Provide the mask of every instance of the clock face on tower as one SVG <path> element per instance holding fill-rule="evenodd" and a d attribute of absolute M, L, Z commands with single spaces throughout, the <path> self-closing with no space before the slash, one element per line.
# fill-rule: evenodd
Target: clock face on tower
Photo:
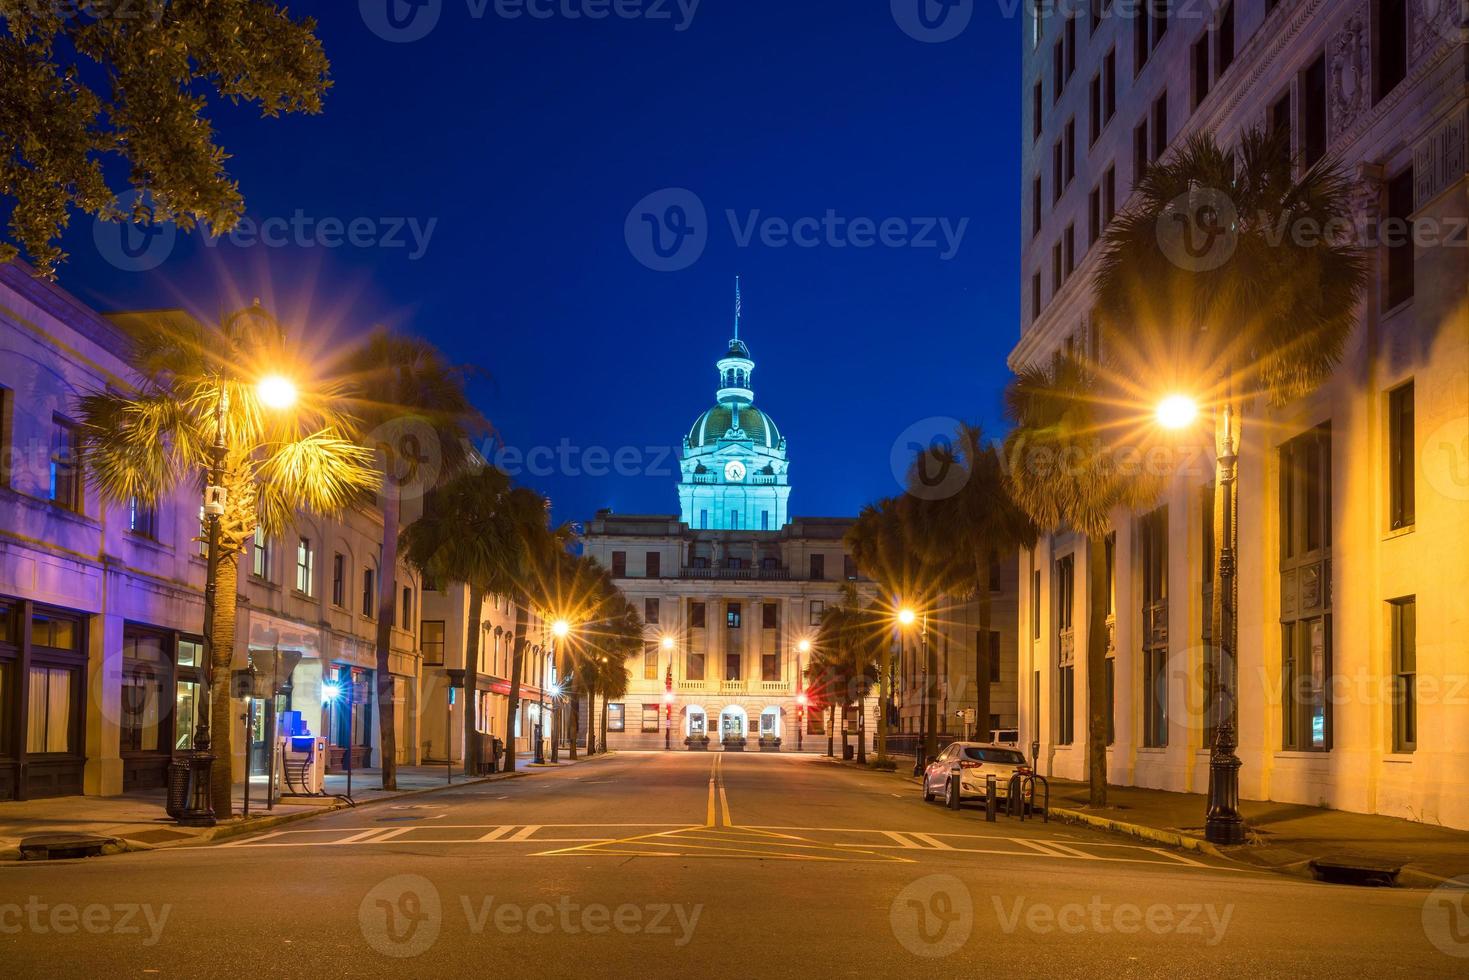
<path fill-rule="evenodd" d="M 724 474 L 727 481 L 732 482 L 740 482 L 746 477 L 746 469 L 743 463 L 737 460 L 734 460 L 727 463 L 724 470 Z"/>

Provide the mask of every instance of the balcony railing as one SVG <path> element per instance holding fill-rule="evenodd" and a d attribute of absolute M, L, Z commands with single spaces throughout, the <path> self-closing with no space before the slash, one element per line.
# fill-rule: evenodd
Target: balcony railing
<path fill-rule="evenodd" d="M 706 690 L 706 681 L 700 680 L 685 680 L 677 681 L 679 690 L 683 691 L 698 692 L 702 692 Z"/>
<path fill-rule="evenodd" d="M 725 680 L 720 682 L 720 693 L 725 694 L 740 694 L 744 692 L 745 688 L 745 680 Z"/>
<path fill-rule="evenodd" d="M 792 686 L 790 682 L 786 681 L 762 681 L 760 684 L 760 692 L 767 694 L 787 694 L 791 692 Z"/>
<path fill-rule="evenodd" d="M 741 568 L 717 567 L 692 567 L 686 566 L 681 569 L 681 577 L 691 579 L 718 580 L 750 580 L 783 581 L 794 580 L 790 569 L 784 568 L 745 567 Z"/>

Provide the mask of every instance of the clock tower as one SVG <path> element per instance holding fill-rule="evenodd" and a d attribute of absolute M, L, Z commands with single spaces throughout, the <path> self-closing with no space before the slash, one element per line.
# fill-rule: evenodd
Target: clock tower
<path fill-rule="evenodd" d="M 740 309 L 737 286 L 735 333 L 724 355 L 715 362 L 719 376 L 715 407 L 701 413 L 683 440 L 679 489 L 682 521 L 694 530 L 779 531 L 788 523 L 789 482 L 786 443 L 772 419 L 755 406 L 751 377 L 755 366 L 747 346 L 739 337 Z"/>

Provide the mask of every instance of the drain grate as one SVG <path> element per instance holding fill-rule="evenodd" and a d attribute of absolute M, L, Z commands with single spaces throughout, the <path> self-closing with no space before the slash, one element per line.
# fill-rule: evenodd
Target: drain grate
<path fill-rule="evenodd" d="M 50 860 L 98 856 L 108 847 L 121 847 L 121 842 L 115 838 L 102 836 L 60 833 L 56 834 L 36 835 L 20 840 L 19 850 L 24 860 Z"/>
<path fill-rule="evenodd" d="M 1316 879 L 1332 883 L 1364 886 L 1393 887 L 1401 868 L 1400 863 L 1374 858 L 1342 856 L 1312 859 L 1308 864 Z"/>

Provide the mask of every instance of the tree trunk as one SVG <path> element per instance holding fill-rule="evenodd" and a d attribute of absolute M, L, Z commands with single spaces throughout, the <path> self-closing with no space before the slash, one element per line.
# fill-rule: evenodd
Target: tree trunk
<path fill-rule="evenodd" d="M 937 645 L 928 641 L 925 627 L 921 640 L 924 650 L 925 661 L 922 706 L 925 715 L 924 724 L 925 731 L 923 743 L 920 750 L 922 757 L 920 761 L 924 765 L 937 755 L 937 739 L 938 703 L 934 691 L 938 676 Z"/>
<path fill-rule="evenodd" d="M 604 697 L 601 710 L 600 723 L 600 733 L 602 752 L 604 753 L 608 752 L 607 743 L 608 709 L 608 700 Z"/>
<path fill-rule="evenodd" d="M 877 742 L 877 759 L 884 762 L 887 758 L 887 740 L 888 718 L 887 706 L 890 694 L 891 680 L 890 676 L 891 660 L 891 643 L 883 642 L 879 659 L 879 680 L 880 688 Z M 859 717 L 859 722 L 865 712 L 865 705 Z"/>
<path fill-rule="evenodd" d="M 596 752 L 596 693 L 595 680 L 588 683 L 588 708 L 587 715 L 588 719 L 587 752 L 588 757 L 594 756 Z"/>
<path fill-rule="evenodd" d="M 383 534 L 379 575 L 378 616 L 376 634 L 376 678 L 380 740 L 380 755 L 381 785 L 384 790 L 396 790 L 396 738 L 395 721 L 398 708 L 394 701 L 394 685 L 390 667 L 391 634 L 397 611 L 396 567 L 398 548 L 398 527 L 400 515 L 400 504 L 395 488 L 385 485 L 382 497 Z M 405 624 L 405 628 L 411 629 L 411 624 Z"/>
<path fill-rule="evenodd" d="M 1090 806 L 1103 808 L 1107 803 L 1107 709 L 1105 693 L 1105 662 L 1107 642 L 1106 620 L 1109 602 L 1104 590 L 1106 579 L 1106 537 L 1089 536 L 1087 540 L 1088 566 L 1087 577 L 1088 611 L 1087 639 L 1088 745 Z"/>
<path fill-rule="evenodd" d="M 865 714 L 865 697 L 858 700 L 858 724 L 856 760 L 860 765 L 867 765 Z"/>
<path fill-rule="evenodd" d="M 989 564 L 985 562 L 983 568 L 980 585 L 979 608 L 979 620 L 980 638 L 976 648 L 976 700 L 974 737 L 980 741 L 989 741 L 991 706 L 991 651 L 989 639 L 992 626 L 992 610 L 991 583 L 989 579 Z M 978 737 L 980 731 L 986 732 L 985 738 Z"/>
<path fill-rule="evenodd" d="M 515 739 L 515 728 L 520 705 L 520 693 L 527 625 L 527 606 L 523 596 L 517 596 L 515 603 L 515 613 L 512 661 L 506 725 L 506 764 L 504 772 L 516 772 L 517 757 Z"/>
<path fill-rule="evenodd" d="M 466 776 L 478 775 L 478 766 L 480 762 L 478 722 L 477 684 L 483 632 L 482 621 L 484 594 L 482 590 L 472 587 L 468 591 L 468 619 L 469 627 L 466 639 L 464 670 L 464 689 L 465 693 L 463 725 L 464 751 L 463 758 L 464 772 Z M 452 747 L 448 747 L 449 758 L 452 759 Z"/>
<path fill-rule="evenodd" d="M 569 758 L 574 761 L 578 759 L 578 749 L 577 742 L 579 734 L 580 695 L 573 690 L 568 697 L 568 705 L 570 714 L 569 721 Z M 574 681 L 568 674 L 568 682 L 574 685 Z"/>
<path fill-rule="evenodd" d="M 834 757 L 834 747 L 836 716 L 836 707 L 834 704 L 829 707 L 829 713 L 830 723 L 827 730 L 828 739 L 827 754 L 828 757 Z"/>
<path fill-rule="evenodd" d="M 222 820 L 232 817 L 233 761 L 232 743 L 236 712 L 231 689 L 231 681 L 238 597 L 237 582 L 240 556 L 238 552 L 228 551 L 221 555 L 216 567 L 216 588 L 212 624 L 210 678 L 210 749 L 215 759 L 211 773 L 211 798 L 216 818 Z M 248 779 L 248 733 L 246 733 L 246 767 Z"/>

